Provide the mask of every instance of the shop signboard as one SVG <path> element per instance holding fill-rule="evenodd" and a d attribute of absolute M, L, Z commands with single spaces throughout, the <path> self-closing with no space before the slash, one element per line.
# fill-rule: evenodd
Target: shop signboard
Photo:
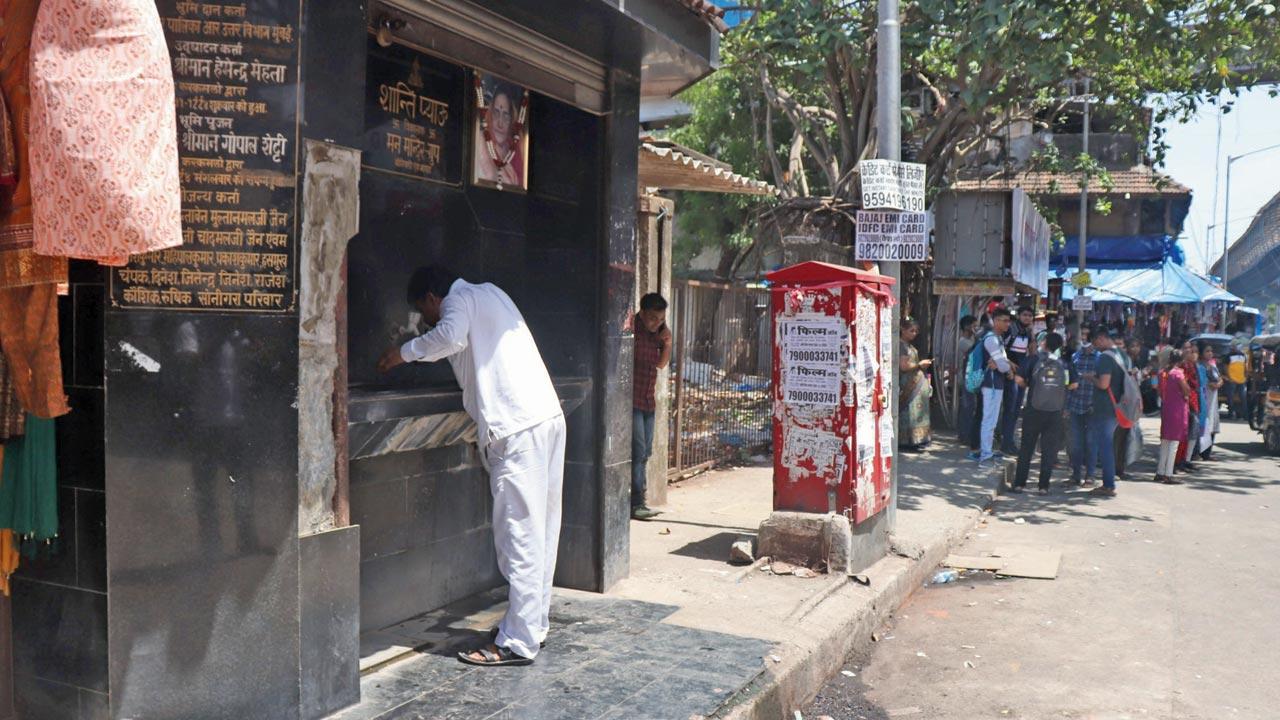
<path fill-rule="evenodd" d="M 1048 272 L 1051 231 L 1048 223 L 1022 189 L 1016 187 L 1012 192 L 1011 208 L 1012 276 L 1015 281 L 1043 295 L 1048 293 Z"/>
<path fill-rule="evenodd" d="M 1015 285 L 1011 280 L 1000 278 L 935 278 L 933 282 L 933 294 L 940 296 L 1006 296 L 1015 294 Z"/>
<path fill-rule="evenodd" d="M 925 208 L 925 176 L 926 168 L 925 164 L 874 159 L 860 161 L 858 165 L 861 180 L 862 196 L 862 208 L 867 209 L 893 209 L 911 212 L 923 212 Z"/>
<path fill-rule="evenodd" d="M 871 210 L 858 210 L 856 217 L 855 259 L 870 261 L 897 261 L 922 262 L 928 260 L 927 221 L 926 213 Z"/>
<path fill-rule="evenodd" d="M 465 69 L 397 44 L 384 48 L 371 36 L 368 41 L 366 73 L 365 132 L 362 160 L 363 167 L 416 179 L 458 185 L 462 181 Z"/>
<path fill-rule="evenodd" d="M 158 7 L 170 51 L 175 84 L 182 208 L 183 245 L 133 257 L 127 266 L 111 270 L 110 300 L 112 307 L 199 311 L 281 313 L 295 309 L 296 176 L 298 164 L 298 88 L 300 4 L 283 0 L 200 3 L 160 0 Z"/>

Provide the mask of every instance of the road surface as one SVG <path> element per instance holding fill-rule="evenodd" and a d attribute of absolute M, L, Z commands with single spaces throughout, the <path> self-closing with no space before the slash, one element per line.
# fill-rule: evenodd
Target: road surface
<path fill-rule="evenodd" d="M 979 573 L 953 584 L 928 586 L 916 592 L 878 636 L 867 657 L 853 658 L 803 713 L 805 720 L 828 716 L 839 720 L 1028 718 L 1221 720 L 1225 718 L 1280 719 L 1280 462 L 1263 454 L 1259 435 L 1240 423 L 1224 423 L 1217 455 L 1179 486 L 1153 484 L 1155 419 L 1147 418 L 1148 458 L 1112 499 L 1095 498 L 1082 491 L 1066 492 L 1056 479 L 1053 495 L 1004 496 L 959 552 L 970 555 L 998 548 L 1058 548 L 1063 555 L 1056 580 L 998 579 Z"/>

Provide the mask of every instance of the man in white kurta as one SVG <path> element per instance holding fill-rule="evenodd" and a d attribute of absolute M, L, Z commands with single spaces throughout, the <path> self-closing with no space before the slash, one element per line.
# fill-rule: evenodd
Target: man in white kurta
<path fill-rule="evenodd" d="M 483 665 L 526 664 L 536 656 L 549 630 L 549 611 L 560 529 L 566 427 L 559 400 L 531 333 L 510 297 L 493 284 L 471 284 L 440 268 L 421 268 L 410 282 L 409 299 L 434 326 L 429 332 L 387 352 L 378 365 L 383 372 L 403 362 L 432 361 L 447 358 L 462 390 L 464 408 L 477 424 L 480 456 L 489 473 L 494 506 L 493 523 L 499 568 L 509 584 L 509 608 L 492 643 L 483 650 L 459 655 L 465 661 Z"/>

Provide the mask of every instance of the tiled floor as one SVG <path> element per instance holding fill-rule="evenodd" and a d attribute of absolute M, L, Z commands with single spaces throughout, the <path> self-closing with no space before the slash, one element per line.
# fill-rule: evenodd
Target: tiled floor
<path fill-rule="evenodd" d="M 486 594 L 397 627 L 397 635 L 419 645 L 419 653 L 362 677 L 362 703 L 331 717 L 335 720 L 425 720 L 430 719 L 563 720 L 682 720 L 711 714 L 734 693 L 764 671 L 764 659 L 771 646 L 769 642 L 661 623 L 677 609 L 672 606 L 572 593 L 557 596 L 552 609 L 552 633 L 532 667 L 476 668 L 459 663 L 454 653 L 481 644 L 496 612 L 497 594 Z"/>

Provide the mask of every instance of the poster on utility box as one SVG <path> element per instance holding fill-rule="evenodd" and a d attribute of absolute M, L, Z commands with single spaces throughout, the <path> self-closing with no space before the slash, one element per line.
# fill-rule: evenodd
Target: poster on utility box
<path fill-rule="evenodd" d="M 780 320 L 778 326 L 781 355 L 781 375 L 784 403 L 800 404 L 834 406 L 839 404 L 843 348 L 846 341 L 839 318 L 822 315 L 797 316 Z"/>

